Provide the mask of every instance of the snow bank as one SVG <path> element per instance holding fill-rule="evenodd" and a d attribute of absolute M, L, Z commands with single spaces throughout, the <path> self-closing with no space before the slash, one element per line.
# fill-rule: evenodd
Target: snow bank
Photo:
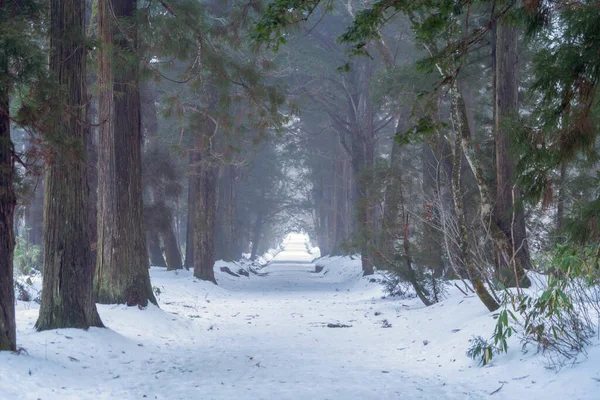
<path fill-rule="evenodd" d="M 39 307 L 35 302 L 17 303 L 18 342 L 26 351 L 19 354 L 0 353 L 0 399 L 170 399 L 441 399 L 547 399 L 597 399 L 600 386 L 600 347 L 596 341 L 589 351 L 589 356 L 574 367 L 556 374 L 544 368 L 539 355 L 522 353 L 516 339 L 511 339 L 509 353 L 495 358 L 490 365 L 480 368 L 464 354 L 473 335 L 489 337 L 496 322 L 474 295 L 466 296 L 450 284 L 446 301 L 426 308 L 416 299 L 384 298 L 381 286 L 370 277 L 362 277 L 360 258 L 326 257 L 315 261 L 323 269 L 316 274 L 314 264 L 284 256 L 286 263 L 273 263 L 260 270 L 265 275 L 233 276 L 220 270 L 226 266 L 234 272 L 239 263 L 216 263 L 215 274 L 218 284 L 196 280 L 190 271 L 169 271 L 153 267 L 150 272 L 160 305 L 141 309 L 119 305 L 98 305 L 99 312 L 108 329 L 73 330 L 65 329 L 37 333 L 33 328 Z"/>

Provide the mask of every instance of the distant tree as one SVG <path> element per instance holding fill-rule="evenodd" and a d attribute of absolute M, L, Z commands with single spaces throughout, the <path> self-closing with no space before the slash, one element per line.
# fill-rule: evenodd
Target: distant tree
<path fill-rule="evenodd" d="M 141 121 L 145 139 L 145 143 L 143 155 L 142 181 L 145 194 L 144 215 L 147 243 L 152 266 L 167 266 L 168 270 L 182 269 L 182 259 L 174 227 L 173 208 L 170 203 L 177 201 L 182 191 L 182 185 L 180 181 L 181 174 L 173 154 L 161 141 L 159 134 L 159 122 L 155 90 L 147 84 L 141 90 Z"/>

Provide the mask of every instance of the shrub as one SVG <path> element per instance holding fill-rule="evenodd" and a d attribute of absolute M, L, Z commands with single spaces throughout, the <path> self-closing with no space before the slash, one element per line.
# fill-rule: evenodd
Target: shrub
<path fill-rule="evenodd" d="M 547 271 L 547 285 L 539 295 L 535 296 L 518 291 L 514 293 L 505 289 L 504 299 L 493 336 L 494 346 L 501 352 L 507 352 L 507 339 L 514 333 L 518 334 L 524 351 L 530 346 L 535 346 L 537 351 L 544 354 L 547 367 L 556 371 L 560 370 L 564 365 L 575 362 L 580 354 L 586 354 L 586 349 L 595 331 L 594 319 L 600 317 L 600 245 L 584 246 L 565 245 L 559 247 Z M 469 349 L 470 358 L 481 356 L 485 348 L 484 343 L 477 343 Z"/>
<path fill-rule="evenodd" d="M 14 255 L 13 265 L 16 270 L 18 275 L 31 275 L 36 272 L 41 272 L 42 266 L 41 247 L 38 245 L 33 245 L 23 238 L 17 237 Z"/>

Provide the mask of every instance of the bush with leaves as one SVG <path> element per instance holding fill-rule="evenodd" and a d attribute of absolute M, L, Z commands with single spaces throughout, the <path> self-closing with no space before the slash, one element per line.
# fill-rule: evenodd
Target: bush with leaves
<path fill-rule="evenodd" d="M 17 236 L 16 240 L 16 244 L 14 252 L 14 259 L 13 264 L 16 271 L 17 275 L 31 275 L 42 270 L 42 260 L 41 247 L 38 245 L 32 245 L 27 240 Z"/>
<path fill-rule="evenodd" d="M 597 328 L 594 323 L 595 318 L 600 318 L 600 245 L 577 246 L 571 245 L 560 245 L 547 272 L 547 285 L 538 297 L 520 291 L 514 292 L 506 290 L 501 311 L 496 315 L 497 321 L 493 337 L 494 345 L 489 345 L 486 341 L 472 340 L 472 345 L 467 354 L 474 359 L 482 357 L 481 365 L 487 364 L 494 354 L 504 353 L 508 351 L 507 340 L 515 332 L 520 339 L 524 352 L 531 345 L 535 346 L 537 351 L 544 354 L 547 367 L 557 371 L 567 364 L 575 362 L 580 354 L 586 354 L 586 347 Z"/>

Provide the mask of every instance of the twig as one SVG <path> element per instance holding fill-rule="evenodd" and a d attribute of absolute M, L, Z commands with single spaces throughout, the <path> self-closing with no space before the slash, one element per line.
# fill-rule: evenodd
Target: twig
<path fill-rule="evenodd" d="M 503 382 L 502 385 L 497 389 L 490 393 L 490 395 L 493 395 L 497 393 L 502 389 L 505 384 Z"/>

